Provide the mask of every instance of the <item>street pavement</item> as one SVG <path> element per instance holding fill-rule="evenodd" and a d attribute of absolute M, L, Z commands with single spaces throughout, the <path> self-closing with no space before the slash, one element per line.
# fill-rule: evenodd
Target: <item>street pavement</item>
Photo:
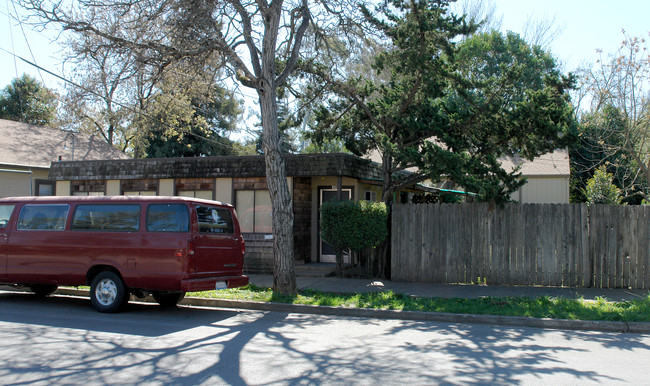
<path fill-rule="evenodd" d="M 123 313 L 101 314 L 94 311 L 87 297 L 55 296 L 41 299 L 30 294 L 0 291 L 0 385 L 246 385 L 485 385 L 641 385 L 648 384 L 648 359 L 650 355 L 650 335 L 587 331 L 573 331 L 465 323 L 358 318 L 312 314 L 195 307 L 164 309 L 149 303 L 131 302 Z"/>

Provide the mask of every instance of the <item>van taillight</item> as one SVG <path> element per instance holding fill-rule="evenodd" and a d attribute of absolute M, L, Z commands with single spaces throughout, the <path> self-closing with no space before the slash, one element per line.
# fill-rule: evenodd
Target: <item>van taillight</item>
<path fill-rule="evenodd" d="M 243 239 L 244 238 L 240 236 L 241 252 L 242 256 L 246 255 L 245 254 L 245 243 Z"/>
<path fill-rule="evenodd" d="M 195 251 L 194 250 L 194 243 L 191 241 L 188 242 L 187 255 L 190 256 L 194 255 Z"/>

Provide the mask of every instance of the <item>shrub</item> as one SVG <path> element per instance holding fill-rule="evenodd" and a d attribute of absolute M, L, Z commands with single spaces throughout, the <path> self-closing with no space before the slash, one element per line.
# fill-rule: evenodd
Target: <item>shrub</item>
<path fill-rule="evenodd" d="M 605 165 L 603 165 L 596 170 L 592 178 L 587 181 L 585 192 L 588 204 L 620 204 L 621 200 L 620 193 L 620 189 L 613 184 L 613 177 L 611 173 L 607 173 Z"/>
<path fill-rule="evenodd" d="M 360 251 L 364 249 L 381 245 L 386 239 L 388 235 L 387 223 L 388 213 L 385 203 L 362 201 L 356 202 L 350 201 L 331 201 L 323 204 L 321 208 L 321 230 L 323 240 L 333 245 L 336 251 L 337 269 L 338 274 L 341 275 L 343 251 L 347 249 L 354 251 Z"/>

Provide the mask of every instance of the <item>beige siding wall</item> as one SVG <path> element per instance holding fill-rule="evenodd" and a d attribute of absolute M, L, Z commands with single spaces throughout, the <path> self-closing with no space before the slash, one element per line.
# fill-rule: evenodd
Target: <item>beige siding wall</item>
<path fill-rule="evenodd" d="M 512 199 L 517 201 L 522 204 L 537 203 L 541 204 L 548 203 L 560 204 L 569 203 L 569 178 L 568 177 L 528 177 L 528 182 L 517 192 L 513 194 Z"/>
<path fill-rule="evenodd" d="M 56 184 L 56 195 L 59 196 L 69 196 L 71 193 L 71 185 L 70 181 L 57 181 Z"/>
<path fill-rule="evenodd" d="M 174 194 L 174 179 L 160 179 L 159 182 L 159 195 L 162 196 L 173 196 Z"/>
<path fill-rule="evenodd" d="M 36 184 L 36 180 L 47 180 L 48 176 L 48 170 L 34 170 L 30 171 L 24 170 L 8 170 L 10 169 L 0 171 L 0 197 L 23 196 L 37 195 Z"/>
<path fill-rule="evenodd" d="M 106 183 L 106 195 L 109 196 L 119 196 L 120 194 L 120 180 L 107 180 Z"/>
<path fill-rule="evenodd" d="M 232 178 L 216 178 L 215 196 L 215 200 L 227 203 L 233 203 L 232 190 Z"/>
<path fill-rule="evenodd" d="M 28 196 L 33 194 L 31 187 L 33 176 L 29 173 L 0 171 L 0 197 L 21 196 Z"/>

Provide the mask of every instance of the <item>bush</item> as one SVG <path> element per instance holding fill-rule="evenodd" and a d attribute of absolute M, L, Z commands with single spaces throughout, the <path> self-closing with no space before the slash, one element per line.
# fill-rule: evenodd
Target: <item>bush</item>
<path fill-rule="evenodd" d="M 321 208 L 321 230 L 323 240 L 333 245 L 336 250 L 337 272 L 341 274 L 343 251 L 347 249 L 354 251 L 361 251 L 367 248 L 379 246 L 385 241 L 388 235 L 387 223 L 388 213 L 385 203 L 362 201 L 357 202 L 349 201 L 331 201 L 323 204 Z"/>
<path fill-rule="evenodd" d="M 607 172 L 605 166 L 600 166 L 595 172 L 592 178 L 587 181 L 585 192 L 588 204 L 620 204 L 621 200 L 620 193 L 620 189 L 613 184 L 613 175 Z"/>

